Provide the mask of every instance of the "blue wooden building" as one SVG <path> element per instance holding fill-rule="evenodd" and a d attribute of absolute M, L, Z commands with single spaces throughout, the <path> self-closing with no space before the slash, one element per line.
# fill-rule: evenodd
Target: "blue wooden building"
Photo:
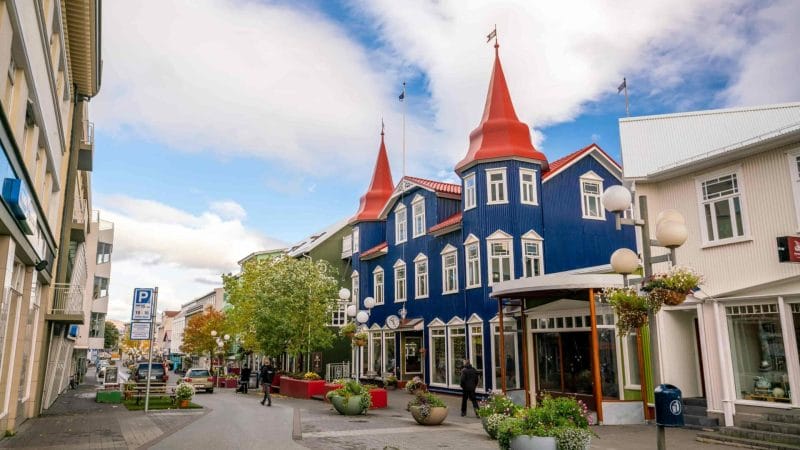
<path fill-rule="evenodd" d="M 391 373 L 404 380 L 420 375 L 432 389 L 458 390 L 462 359 L 468 358 L 481 375 L 479 390 L 484 392 L 500 385 L 501 367 L 506 367 L 506 386 L 520 388 L 522 364 L 520 322 L 511 315 L 503 327 L 506 352 L 499 352 L 498 302 L 488 296 L 496 282 L 608 264 L 611 253 L 621 247 L 635 248 L 633 230 L 616 231 L 613 216 L 604 211 L 600 197 L 606 187 L 621 183 L 621 167 L 594 143 L 552 163 L 532 145 L 529 127 L 516 117 L 497 50 L 483 117 L 478 127 L 470 135 L 470 145 L 466 155 L 454 168 L 462 183 L 453 184 L 407 176 L 394 185 L 382 136 L 371 185 L 362 199 L 358 213 L 352 218 L 352 247 L 342 254 L 352 259 L 352 296 L 361 311 L 367 296 L 376 302 L 365 325 L 369 334 L 369 343 L 358 351 L 356 366 L 363 376 L 385 376 Z M 500 362 L 500 354 L 508 355 Z"/>

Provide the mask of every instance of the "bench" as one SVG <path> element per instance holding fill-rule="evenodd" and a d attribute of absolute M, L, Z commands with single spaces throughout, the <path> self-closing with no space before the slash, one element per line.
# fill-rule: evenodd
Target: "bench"
<path fill-rule="evenodd" d="M 172 404 L 176 403 L 176 396 L 174 388 L 168 388 L 165 382 L 150 382 L 150 397 L 162 397 L 169 396 Z M 147 395 L 147 384 L 145 380 L 144 382 L 138 382 L 134 388 L 131 396 L 136 399 L 136 404 L 138 405 L 141 399 Z"/>

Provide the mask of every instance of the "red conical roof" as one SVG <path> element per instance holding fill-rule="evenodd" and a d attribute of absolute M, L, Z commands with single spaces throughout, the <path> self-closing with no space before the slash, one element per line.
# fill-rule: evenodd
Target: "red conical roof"
<path fill-rule="evenodd" d="M 483 117 L 477 128 L 470 133 L 470 146 L 466 156 L 456 166 L 456 171 L 460 172 L 481 160 L 512 158 L 522 158 L 536 161 L 540 163 L 543 169 L 547 168 L 548 163 L 545 155 L 534 148 L 531 141 L 529 127 L 518 119 L 514 109 L 499 57 L 498 45 L 495 44 L 496 56 L 492 76 L 490 82 Z"/>
<path fill-rule="evenodd" d="M 382 130 L 381 135 L 381 141 L 377 159 L 374 170 L 371 183 L 366 193 L 361 197 L 359 209 L 355 216 L 351 219 L 350 223 L 379 220 L 379 216 L 382 209 L 392 194 L 394 186 L 386 148 L 384 141 L 384 134 Z"/>

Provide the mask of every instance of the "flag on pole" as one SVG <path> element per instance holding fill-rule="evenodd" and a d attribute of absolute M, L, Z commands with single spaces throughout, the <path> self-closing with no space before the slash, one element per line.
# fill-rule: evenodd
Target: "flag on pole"
<path fill-rule="evenodd" d="M 623 78 L 623 82 L 618 86 L 618 94 L 623 92 L 627 87 L 626 80 L 627 79 Z"/>
<path fill-rule="evenodd" d="M 496 27 L 492 32 L 487 35 L 487 43 L 491 41 L 491 39 L 496 38 L 497 32 Z"/>
<path fill-rule="evenodd" d="M 399 100 L 402 102 L 404 100 L 405 96 L 405 87 L 406 83 L 404 81 L 403 84 L 403 88 L 401 93 L 399 96 Z"/>

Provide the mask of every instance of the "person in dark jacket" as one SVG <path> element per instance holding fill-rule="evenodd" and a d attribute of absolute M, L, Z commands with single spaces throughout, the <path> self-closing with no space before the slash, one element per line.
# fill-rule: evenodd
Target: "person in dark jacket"
<path fill-rule="evenodd" d="M 270 392 L 271 386 L 275 373 L 275 369 L 272 364 L 271 360 L 268 360 L 265 365 L 261 367 L 260 375 L 264 396 L 261 402 L 262 406 L 267 402 L 267 406 L 271 406 L 271 397 Z"/>
<path fill-rule="evenodd" d="M 461 416 L 466 416 L 467 406 L 467 400 L 470 399 L 477 415 L 478 405 L 476 398 L 476 389 L 478 381 L 478 372 L 473 368 L 468 360 L 464 360 L 462 371 L 461 370 L 460 384 L 462 391 Z"/>
<path fill-rule="evenodd" d="M 249 386 L 249 382 L 252 371 L 250 367 L 246 366 L 246 367 L 242 368 L 240 376 L 239 385 L 237 392 L 241 392 L 247 395 Z"/>

